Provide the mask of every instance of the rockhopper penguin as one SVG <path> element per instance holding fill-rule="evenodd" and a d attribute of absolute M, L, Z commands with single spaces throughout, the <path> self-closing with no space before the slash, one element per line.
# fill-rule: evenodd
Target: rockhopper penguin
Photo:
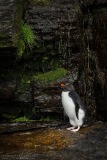
<path fill-rule="evenodd" d="M 87 120 L 87 111 L 85 106 L 82 101 L 82 100 L 78 94 L 73 90 L 71 86 L 67 86 L 63 84 L 61 84 L 62 92 L 61 98 L 63 107 L 64 109 L 65 114 L 69 117 L 70 124 L 73 126 L 69 128 L 67 128 L 67 130 L 71 130 L 71 131 L 75 132 L 79 130 L 81 126 L 85 125 L 84 124 Z"/>

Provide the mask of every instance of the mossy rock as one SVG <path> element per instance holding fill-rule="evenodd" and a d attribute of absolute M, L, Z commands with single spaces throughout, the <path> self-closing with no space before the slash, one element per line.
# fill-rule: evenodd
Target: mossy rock
<path fill-rule="evenodd" d="M 64 77 L 67 73 L 67 69 L 66 71 L 64 68 L 60 68 L 53 71 L 51 71 L 41 74 L 39 74 L 35 76 L 33 76 L 32 80 L 40 83 L 45 85 L 46 84 L 51 83 L 49 82 L 53 82 Z"/>
<path fill-rule="evenodd" d="M 13 120 L 11 121 L 14 122 L 28 122 L 29 120 L 25 115 L 24 117 L 20 117 Z"/>
<path fill-rule="evenodd" d="M 0 116 L 6 119 L 15 119 L 16 117 L 17 116 L 10 114 L 4 113 Z"/>

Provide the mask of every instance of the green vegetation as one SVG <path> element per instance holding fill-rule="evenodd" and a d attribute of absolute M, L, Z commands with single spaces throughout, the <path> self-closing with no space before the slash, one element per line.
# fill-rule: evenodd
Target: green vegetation
<path fill-rule="evenodd" d="M 37 121 L 52 121 L 52 119 L 51 118 L 47 116 L 48 117 L 43 117 L 39 120 Z"/>
<path fill-rule="evenodd" d="M 25 43 L 25 44 L 29 46 L 29 48 L 33 48 L 32 47 L 34 44 L 35 40 L 35 36 L 29 25 L 25 23 L 25 25 L 23 22 L 21 29 L 21 37 Z"/>
<path fill-rule="evenodd" d="M 36 122 L 45 121 L 50 122 L 48 121 L 53 121 L 53 119 L 52 118 L 48 116 L 46 117 L 42 117 L 38 120 L 32 120 L 26 117 L 27 116 L 19 117 L 14 116 L 16 115 L 7 114 L 9 113 L 5 113 L 1 115 L 0 116 L 6 120 L 8 122 Z"/>
<path fill-rule="evenodd" d="M 14 43 L 14 47 L 15 45 L 18 49 L 17 54 L 18 52 L 18 57 L 21 58 L 24 53 L 29 54 L 33 46 L 36 44 L 35 41 L 36 38 L 32 30 L 29 25 L 30 24 L 25 23 L 23 19 L 24 10 L 26 9 L 26 6 L 28 2 L 25 0 L 22 0 L 18 1 L 16 12 L 14 24 L 16 25 L 14 26 L 16 31 L 12 36 L 12 39 Z"/>
<path fill-rule="evenodd" d="M 12 119 L 11 122 L 33 122 L 46 121 L 51 121 L 53 120 L 49 118 L 51 117 L 44 117 L 38 120 L 31 120 L 25 116 L 24 117 L 20 117 L 15 119 Z"/>
<path fill-rule="evenodd" d="M 56 80 L 61 78 L 65 76 L 67 74 L 67 70 L 64 69 L 64 68 L 60 68 L 53 71 L 51 71 L 41 74 L 39 74 L 35 76 L 33 76 L 33 80 L 39 82 L 41 82 L 43 85 L 43 83 L 46 84 L 50 82 L 56 81 Z"/>
<path fill-rule="evenodd" d="M 20 117 L 13 120 L 11 121 L 14 122 L 26 122 L 30 120 L 25 116 L 24 117 Z"/>
<path fill-rule="evenodd" d="M 23 54 L 26 48 L 26 52 L 30 49 L 32 49 L 33 45 L 34 47 L 35 41 L 35 36 L 29 25 L 25 23 L 22 21 L 20 27 L 19 39 L 18 44 L 18 55 L 20 58 Z"/>
<path fill-rule="evenodd" d="M 17 117 L 14 115 L 9 114 L 5 113 L 1 115 L 3 116 L 2 117 L 6 118 L 7 119 L 13 119 Z"/>

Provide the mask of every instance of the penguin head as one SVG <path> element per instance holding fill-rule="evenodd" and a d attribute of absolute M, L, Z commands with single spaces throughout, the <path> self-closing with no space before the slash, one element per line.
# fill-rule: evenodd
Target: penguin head
<path fill-rule="evenodd" d="M 74 90 L 74 89 L 73 85 L 72 85 L 61 83 L 60 86 L 61 90 L 65 92 L 67 92 L 73 90 Z"/>

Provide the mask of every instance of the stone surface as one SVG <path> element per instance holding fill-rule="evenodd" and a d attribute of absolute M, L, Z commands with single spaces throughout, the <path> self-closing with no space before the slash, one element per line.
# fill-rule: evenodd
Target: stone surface
<path fill-rule="evenodd" d="M 41 43 L 42 47 L 40 45 L 41 50 L 36 49 L 32 51 L 37 54 L 43 53 L 43 56 L 45 53 L 45 57 L 50 55 L 51 58 L 55 59 L 55 55 L 60 59 L 65 59 L 65 67 L 68 63 L 70 66 L 71 62 L 70 59 L 72 58 L 74 54 L 76 55 L 81 52 L 80 51 L 82 46 L 81 45 L 81 35 L 79 27 L 79 16 L 81 16 L 77 14 L 81 14 L 77 1 L 75 1 L 67 0 L 66 2 L 61 0 L 57 2 L 55 1 L 50 1 L 49 5 L 42 5 L 35 3 L 34 5 L 31 0 L 26 11 L 25 18 L 26 21 L 31 27 Z M 40 56 L 36 59 L 39 61 Z"/>
<path fill-rule="evenodd" d="M 32 110 L 33 106 L 32 103 L 33 105 L 32 95 L 31 91 L 32 91 L 30 84 L 25 83 L 25 84 L 20 83 L 22 82 L 17 82 L 17 80 L 16 79 L 12 80 L 13 79 L 8 80 L 10 79 L 6 80 L 5 77 L 3 81 L 3 78 L 0 82 L 0 116 L 1 118 L 3 114 L 13 115 L 17 117 L 20 116 L 24 116 L 24 115 L 28 116 L 28 117 L 32 115 Z M 4 122 L 4 117 L 3 120 Z M 2 118 L 1 119 L 2 121 Z"/>
<path fill-rule="evenodd" d="M 59 159 L 66 160 L 73 159 L 78 160 L 78 159 L 82 160 L 87 159 L 89 160 L 94 159 L 92 160 L 101 159 L 107 159 L 107 151 L 106 153 L 107 147 L 107 124 L 101 123 L 102 122 L 97 122 L 91 126 L 85 127 L 87 128 L 81 128 L 78 133 L 74 133 L 65 129 L 67 127 L 62 125 L 62 127 L 54 128 L 37 129 L 32 131 L 29 130 L 25 132 L 19 132 L 8 134 L 1 134 L 0 137 L 0 156 L 1 160 L 6 159 L 28 159 L 26 160 L 30 159 L 45 160 L 43 159 L 61 160 Z"/>
<path fill-rule="evenodd" d="M 4 74 L 3 75 L 3 76 L 8 72 L 5 72 L 9 69 L 11 70 L 13 67 L 16 56 L 17 47 L 16 49 L 15 45 L 17 35 L 18 27 L 16 30 L 16 22 L 17 8 L 18 8 L 17 4 L 17 0 L 9 0 L 3 1 L 5 0 L 0 0 L 0 73 Z"/>
<path fill-rule="evenodd" d="M 32 130 L 34 129 L 37 130 L 43 128 L 41 129 L 47 128 L 58 127 L 63 126 L 68 124 L 66 122 L 50 121 L 52 120 L 48 121 L 44 121 L 40 120 L 42 121 L 36 121 L 22 122 L 5 123 L 0 124 L 0 134 L 5 133 L 3 134 L 8 133 L 23 131 Z"/>
<path fill-rule="evenodd" d="M 17 7 L 16 4 L 17 0 L 11 0 L 3 1 L 5 0 L 0 0 L 0 21 L 1 19 L 0 28 L 0 46 L 4 47 L 4 46 L 8 47 L 7 46 L 11 47 L 12 46 L 14 42 L 12 42 L 13 40 L 12 38 L 16 31 L 15 30 L 15 25 L 14 20 L 15 22 L 16 8 Z"/>
<path fill-rule="evenodd" d="M 80 0 L 80 2 L 86 6 L 90 6 L 93 5 L 91 6 L 95 5 L 93 6 L 97 5 L 95 6 L 103 4 L 105 5 L 107 2 L 106 0 L 95 0 L 97 1 L 93 0 L 81 0 L 83 1 Z"/>
<path fill-rule="evenodd" d="M 107 1 L 102 1 L 98 0 L 100 1 L 83 1 L 90 7 L 87 7 L 87 11 L 89 8 L 89 12 L 87 14 L 88 22 L 86 26 L 85 24 L 85 32 L 88 32 L 88 38 L 85 38 L 88 40 L 89 44 L 89 52 L 90 60 L 89 65 L 91 70 L 94 70 L 94 83 L 93 85 L 95 98 L 97 109 L 98 117 L 96 118 L 101 118 L 101 114 L 103 119 L 107 119 L 106 117 L 107 109 L 106 111 L 107 97 L 107 87 L 106 83 L 107 79 L 107 61 L 106 63 L 107 55 L 107 28 Z M 89 3 L 92 2 L 92 4 Z M 91 35 L 93 36 L 90 36 Z"/>

